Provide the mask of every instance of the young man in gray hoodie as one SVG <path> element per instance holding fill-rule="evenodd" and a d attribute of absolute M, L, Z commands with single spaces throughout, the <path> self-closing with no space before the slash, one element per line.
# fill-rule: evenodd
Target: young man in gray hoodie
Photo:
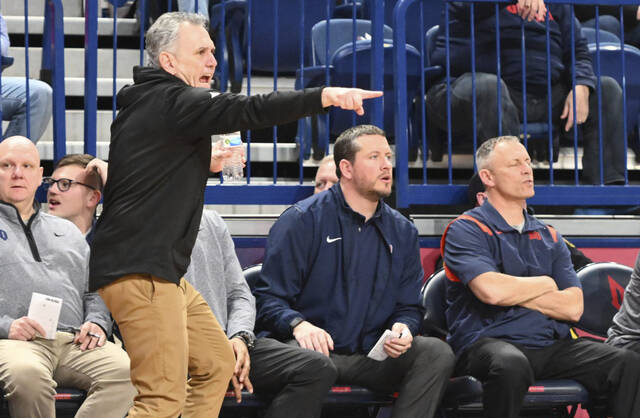
<path fill-rule="evenodd" d="M 36 190 L 43 180 L 37 148 L 25 137 L 11 137 L 0 143 L 0 385 L 3 389 L 12 417 L 55 417 L 55 386 L 70 386 L 87 391 L 87 396 L 76 417 L 98 416 L 121 418 L 132 404 L 135 390 L 129 379 L 129 359 L 126 353 L 106 339 L 111 330 L 111 319 L 104 303 L 97 294 L 87 292 L 89 248 L 80 231 L 69 221 L 41 212 L 34 199 Z M 52 339 L 45 338 L 46 332 L 41 323 L 27 316 L 33 292 L 63 299 L 56 333 Z"/>

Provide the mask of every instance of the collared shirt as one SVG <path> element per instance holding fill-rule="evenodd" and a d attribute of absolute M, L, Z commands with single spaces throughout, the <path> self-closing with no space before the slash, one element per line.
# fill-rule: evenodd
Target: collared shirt
<path fill-rule="evenodd" d="M 447 278 L 447 320 L 450 334 L 448 340 L 457 353 L 481 337 L 494 337 L 530 348 L 542 347 L 568 335 L 569 327 L 566 323 L 555 320 L 537 311 L 518 306 L 496 306 L 483 303 L 472 292 L 467 285 L 481 273 L 496 272 L 523 277 L 547 275 L 554 279 L 559 290 L 581 286 L 571 263 L 570 256 L 561 236 L 553 228 L 542 223 L 524 211 L 525 222 L 522 234 L 510 226 L 493 206 L 487 200 L 483 205 L 466 212 L 448 226 L 442 241 L 442 248 Z"/>
<path fill-rule="evenodd" d="M 375 214 L 366 223 L 364 217 L 351 209 L 345 200 L 339 182 L 329 190 L 299 202 L 284 212 L 271 229 L 267 243 L 261 277 L 255 291 L 257 306 L 257 328 L 265 330 L 261 335 L 270 335 L 283 340 L 292 339 L 289 323 L 294 319 L 300 317 L 325 330 L 332 336 L 336 353 L 367 353 L 384 331 L 396 322 L 405 323 L 414 335 L 418 333 L 423 311 L 419 301 L 419 291 L 423 274 L 420 262 L 417 230 L 406 218 L 380 201 Z"/>

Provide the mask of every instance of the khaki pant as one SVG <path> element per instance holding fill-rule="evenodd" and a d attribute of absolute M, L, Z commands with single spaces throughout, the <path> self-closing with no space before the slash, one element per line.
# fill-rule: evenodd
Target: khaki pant
<path fill-rule="evenodd" d="M 129 378 L 129 359 L 123 350 L 110 342 L 101 347 L 82 352 L 77 345 L 73 343 L 74 335 L 66 332 L 58 332 L 55 341 L 38 338 L 32 341 L 0 340 L 0 377 L 9 405 L 10 415 L 14 418 L 48 418 L 55 417 L 55 388 L 60 385 L 81 389 L 87 391 L 87 397 L 75 417 L 105 417 L 122 418 L 132 404 L 136 392 Z"/>
<path fill-rule="evenodd" d="M 156 418 L 167 417 L 174 418 L 181 414 L 183 418 L 217 416 L 235 366 L 235 359 L 230 343 L 204 299 L 189 283 L 182 279 L 178 285 L 147 274 L 124 276 L 99 290 L 100 294 L 119 326 L 125 346 L 131 360 L 131 379 L 138 392 L 133 406 L 129 411 L 129 418 L 150 417 Z"/>

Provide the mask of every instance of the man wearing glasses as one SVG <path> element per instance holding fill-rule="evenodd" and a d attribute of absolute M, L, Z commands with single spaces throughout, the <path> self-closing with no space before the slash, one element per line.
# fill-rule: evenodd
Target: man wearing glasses
<path fill-rule="evenodd" d="M 42 181 L 42 171 L 36 146 L 26 137 L 11 137 L 0 143 L 0 382 L 12 417 L 55 417 L 55 386 L 70 386 L 87 391 L 87 397 L 76 416 L 81 417 L 95 416 L 121 418 L 132 403 L 135 391 L 129 377 L 129 360 L 125 352 L 105 339 L 111 328 L 111 319 L 104 303 L 97 294 L 87 292 L 89 247 L 79 230 L 66 220 L 41 212 L 40 206 L 34 199 L 36 191 Z M 27 316 L 33 292 L 63 299 L 56 332 L 47 336 L 43 324 Z M 68 183 L 70 189 L 87 187 Z M 68 182 L 60 180 L 58 186 Z"/>
<path fill-rule="evenodd" d="M 48 213 L 67 219 L 74 223 L 86 237 L 88 242 L 91 241 L 96 209 L 101 199 L 103 182 L 99 172 L 91 168 L 95 166 L 94 160 L 104 165 L 106 171 L 106 163 L 87 154 L 71 154 L 62 158 L 57 164 L 52 176 L 42 179 L 48 187 L 47 195 Z"/>

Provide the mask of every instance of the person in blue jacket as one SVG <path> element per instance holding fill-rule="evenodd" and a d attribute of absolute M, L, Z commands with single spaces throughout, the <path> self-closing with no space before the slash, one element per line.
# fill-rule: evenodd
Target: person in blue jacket
<path fill-rule="evenodd" d="M 482 205 L 466 212 L 448 226 L 441 241 L 446 275 L 446 317 L 449 330 L 448 341 L 458 356 L 454 374 L 474 376 L 483 383 L 484 417 L 518 418 L 525 394 L 536 379 L 573 379 L 580 383 L 596 398 L 603 395 L 607 397 L 610 417 L 635 417 L 640 409 L 640 357 L 634 352 L 618 349 L 586 338 L 572 339 L 569 331 L 570 323 L 579 321 L 584 309 L 583 293 L 580 282 L 573 268 L 569 252 L 560 234 L 531 215 L 524 209 L 525 201 L 534 195 L 533 171 L 529 154 L 516 136 L 504 136 L 490 139 L 481 145 L 476 154 L 479 175 L 486 188 L 487 199 Z"/>
<path fill-rule="evenodd" d="M 400 392 L 393 411 L 393 417 L 432 417 L 439 403 L 452 370 L 454 358 L 450 347 L 441 340 L 418 336 L 423 314 L 419 299 L 423 273 L 420 261 L 417 229 L 410 221 L 384 203 L 382 199 L 390 195 L 392 183 L 392 152 L 382 130 L 374 126 L 364 125 L 350 128 L 340 135 L 333 148 L 339 182 L 330 189 L 299 202 L 285 211 L 271 229 L 267 243 L 261 277 L 255 291 L 257 302 L 257 327 L 265 331 L 261 334 L 299 345 L 299 354 L 324 354 L 338 384 L 356 384 L 381 392 Z M 383 349 L 388 358 L 379 362 L 366 356 L 387 328 L 398 334 L 385 341 Z M 319 411 L 309 411 L 309 416 L 318 416 Z"/>
<path fill-rule="evenodd" d="M 501 3 L 498 15 L 500 35 L 500 67 L 501 83 L 498 87 L 496 47 L 496 12 L 493 4 L 477 4 L 474 11 L 475 21 L 476 92 L 477 118 L 475 126 L 472 117 L 472 77 L 470 3 L 447 3 L 449 16 L 452 132 L 455 145 L 463 142 L 470 149 L 472 134 L 476 128 L 478 144 L 498 135 L 520 135 L 525 111 L 527 124 L 548 121 L 548 87 L 550 83 L 552 125 L 573 141 L 572 129 L 576 123 L 582 127 L 582 143 L 584 150 L 582 161 L 584 183 L 600 184 L 600 157 L 603 158 L 603 184 L 616 184 L 624 181 L 625 158 L 622 101 L 622 90 L 616 81 L 609 77 L 601 77 L 602 109 L 602 155 L 600 155 L 597 82 L 592 66 L 586 40 L 582 35 L 579 23 L 575 21 L 572 46 L 571 13 L 568 5 L 548 4 L 550 64 L 547 72 L 547 42 L 545 12 L 530 20 L 523 18 L 520 5 Z M 430 119 L 429 130 L 431 137 L 442 137 L 447 130 L 447 86 L 444 79 L 431 86 L 427 92 L 427 111 Z M 446 43 L 444 13 L 431 57 L 431 63 L 446 68 Z M 548 147 L 545 142 L 534 157 L 538 161 L 548 160 Z M 576 117 L 573 114 L 572 66 L 575 71 Z M 502 112 L 500 132 L 498 118 L 498 89 Z M 525 42 L 525 64 L 523 67 L 522 46 L 523 26 Z M 575 68 L 572 64 L 571 47 L 575 47 Z M 554 134 L 554 142 L 559 141 L 560 133 Z M 523 75 L 527 80 L 523 86 Z"/>

